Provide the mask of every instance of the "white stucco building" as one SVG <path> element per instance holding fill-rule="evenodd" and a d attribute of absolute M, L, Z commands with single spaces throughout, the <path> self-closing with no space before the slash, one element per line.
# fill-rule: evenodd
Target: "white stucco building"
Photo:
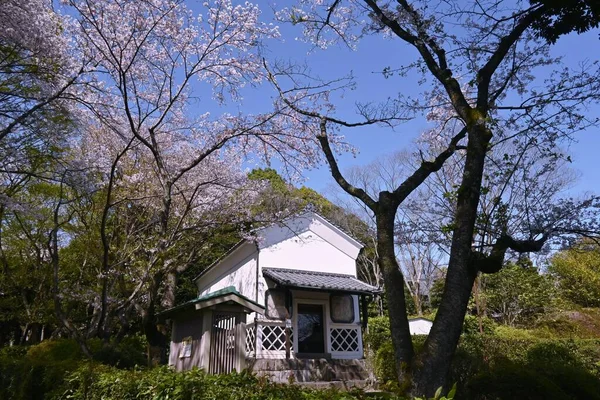
<path fill-rule="evenodd" d="M 363 358 L 362 327 L 367 325 L 366 298 L 379 290 L 356 278 L 356 259 L 363 245 L 315 212 L 306 212 L 282 223 L 256 230 L 256 240 L 243 240 L 196 278 L 198 298 L 168 311 L 167 315 L 173 322 L 170 364 L 181 370 L 197 366 L 214 373 L 226 372 L 252 365 L 259 369 L 261 365 L 277 366 L 276 360 L 283 360 L 274 370 L 280 373 L 282 381 L 291 370 L 306 370 L 315 367 L 314 360 L 324 360 L 330 365 L 335 360 L 359 360 Z M 274 360 L 262 364 L 259 360 Z M 296 379 L 302 380 L 303 371 Z M 335 365 L 345 364 L 340 361 Z"/>

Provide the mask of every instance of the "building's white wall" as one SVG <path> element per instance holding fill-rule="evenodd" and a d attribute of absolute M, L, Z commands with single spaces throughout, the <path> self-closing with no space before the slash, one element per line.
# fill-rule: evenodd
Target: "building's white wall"
<path fill-rule="evenodd" d="M 431 321 L 424 319 L 414 319 L 409 321 L 409 327 L 411 335 L 428 335 L 433 324 Z"/>
<path fill-rule="evenodd" d="M 281 244 L 290 240 L 296 237 L 306 237 L 306 233 L 310 232 L 313 237 L 318 237 L 321 241 L 326 243 L 331 247 L 344 254 L 353 260 L 357 258 L 359 252 L 363 245 L 318 215 L 313 213 L 307 213 L 289 220 L 281 224 L 275 224 L 262 229 L 256 232 L 259 238 L 259 246 L 261 250 L 272 248 L 278 248 Z"/>
<path fill-rule="evenodd" d="M 262 273 L 262 268 L 268 267 L 304 270 L 352 275 L 356 277 L 356 259 L 362 245 L 316 214 L 310 212 L 289 220 L 282 224 L 275 224 L 257 231 L 258 246 L 250 242 L 244 243 L 197 280 L 199 296 L 233 285 L 243 295 L 264 305 L 266 291 L 269 287 Z M 258 294 L 256 293 L 257 265 L 258 263 Z M 256 315 L 252 314 L 248 321 L 253 320 Z"/>
<path fill-rule="evenodd" d="M 291 237 L 267 247 L 261 248 L 260 255 L 260 267 L 267 267 L 286 268 L 293 269 L 344 274 L 356 276 L 356 260 L 340 250 L 317 234 L 310 230 L 299 233 L 297 236 Z"/>
<path fill-rule="evenodd" d="M 262 273 L 262 268 L 282 268 L 323 272 L 344 274 L 356 276 L 356 260 L 352 258 L 312 231 L 308 230 L 261 249 L 259 256 L 259 290 L 258 303 L 264 304 L 264 294 L 268 288 L 267 283 Z"/>
<path fill-rule="evenodd" d="M 248 243 L 243 245 L 223 260 L 214 268 L 198 279 L 197 283 L 199 295 L 204 295 L 224 288 L 229 286 L 233 286 L 244 296 L 252 300 L 256 300 L 256 289 L 257 259 L 258 251 L 253 243 Z"/>

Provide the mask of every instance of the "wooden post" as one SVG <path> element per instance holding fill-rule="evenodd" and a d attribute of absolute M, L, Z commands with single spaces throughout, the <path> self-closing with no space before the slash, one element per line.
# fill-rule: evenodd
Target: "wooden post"
<path fill-rule="evenodd" d="M 202 310 L 203 315 L 202 326 L 202 337 L 200 343 L 200 363 L 199 367 L 205 370 L 205 372 L 209 372 L 210 364 L 211 335 L 212 327 L 212 318 L 213 314 L 212 310 L 206 309 Z"/>
<path fill-rule="evenodd" d="M 236 347 L 236 362 L 235 369 L 239 372 L 246 368 L 246 316 L 245 311 L 237 314 L 237 318 Z"/>
<path fill-rule="evenodd" d="M 290 339 L 291 321 L 288 317 L 285 322 L 285 343 L 286 359 L 289 359 L 290 357 L 291 340 Z"/>
<path fill-rule="evenodd" d="M 361 295 L 361 299 L 362 317 L 362 324 L 363 330 L 366 330 L 368 325 L 368 309 L 367 296 L 365 295 Z"/>

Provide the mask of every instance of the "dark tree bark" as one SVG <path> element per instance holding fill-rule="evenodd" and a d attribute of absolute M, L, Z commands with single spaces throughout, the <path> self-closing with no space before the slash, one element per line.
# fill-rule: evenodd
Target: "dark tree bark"
<path fill-rule="evenodd" d="M 159 365 L 163 365 L 167 363 L 167 346 L 168 340 L 164 327 L 158 323 L 157 312 L 157 307 L 158 293 L 164 278 L 163 272 L 159 272 L 153 276 L 152 281 L 148 290 L 148 302 L 145 308 L 142 312 L 142 327 L 148 343 L 147 352 L 147 360 L 150 367 Z"/>
<path fill-rule="evenodd" d="M 432 396 L 438 388 L 446 385 L 446 378 L 462 330 L 462 326 L 473 284 L 478 272 L 470 264 L 472 253 L 472 244 L 485 162 L 488 145 L 492 134 L 485 128 L 474 127 L 470 130 L 462 182 L 458 195 L 455 221 L 456 227 L 453 234 L 449 263 L 445 286 L 440 306 L 423 350 L 415 360 L 413 385 L 416 392 Z"/>
<path fill-rule="evenodd" d="M 353 186 L 341 174 L 327 138 L 327 124 L 349 127 L 391 122 L 382 118 L 380 114 L 373 116 L 365 115 L 365 121 L 350 123 L 315 111 L 303 109 L 290 94 L 297 90 L 307 90 L 301 87 L 283 91 L 270 70 L 269 77 L 287 106 L 302 115 L 320 120 L 321 130 L 318 139 L 334 179 L 343 190 L 363 203 L 374 213 L 376 219 L 380 270 L 383 274 L 389 306 L 392 335 L 400 383 L 406 387 L 412 386 L 412 393 L 432 397 L 438 388 L 446 386 L 452 358 L 457 346 L 470 295 L 478 272 L 493 273 L 501 270 L 507 248 L 519 252 L 538 251 L 547 239 L 546 233 L 538 240 L 518 241 L 503 233 L 493 246 L 489 254 L 475 251 L 473 243 L 486 157 L 496 125 L 489 110 L 512 109 L 511 105 L 500 107 L 495 103 L 503 97 L 522 67 L 516 64 L 519 41 L 530 39 L 524 34 L 545 16 L 554 17 L 560 13 L 561 5 L 549 9 L 546 1 L 531 0 L 533 6 L 501 16 L 510 22 L 500 29 L 495 25 L 481 31 L 487 37 L 493 37 L 485 50 L 476 49 L 481 60 L 474 61 L 473 79 L 468 83 L 474 90 L 466 93 L 452 71 L 453 65 L 464 64 L 464 60 L 456 60 L 456 49 L 448 53 L 444 47 L 451 35 L 439 34 L 445 22 L 437 23 L 439 15 L 424 15 L 426 8 L 423 3 L 415 4 L 407 0 L 396 0 L 394 7 L 372 0 L 364 0 L 364 6 L 376 24 L 372 31 L 380 32 L 383 28 L 417 51 L 423 70 L 437 82 L 445 100 L 452 107 L 453 117 L 461 121 L 464 127 L 432 161 L 422 160 L 421 165 L 401 184 L 392 192 L 380 192 L 372 197 L 361 188 Z M 440 306 L 423 352 L 414 358 L 412 344 L 407 336 L 406 308 L 404 302 L 404 282 L 394 254 L 392 221 L 400 204 L 432 173 L 438 171 L 446 160 L 452 156 L 467 133 L 466 155 L 460 187 L 458 191 L 450 258 L 445 287 Z M 341 2 L 331 1 L 325 16 L 316 13 L 306 21 L 322 25 L 323 29 L 332 25 L 332 15 Z M 543 112 L 549 100 L 536 93 L 543 101 L 522 104 L 515 107 L 528 113 L 534 108 Z M 571 93 L 562 98 L 549 90 L 547 95 L 559 102 L 573 100 Z M 577 100 L 597 96 L 591 92 L 581 95 L 579 87 L 573 86 Z M 537 127 L 538 122 L 534 120 L 531 125 L 525 127 L 521 133 Z M 456 13 L 470 13 L 461 6 Z M 498 18 L 489 24 L 501 24 Z M 577 30 L 571 25 L 567 31 Z M 286 75 L 285 69 L 278 75 Z M 563 112 L 571 112 L 563 107 Z"/>
<path fill-rule="evenodd" d="M 378 262 L 386 287 L 385 293 L 389 312 L 392 340 L 395 350 L 395 362 L 400 382 L 410 381 L 410 367 L 414 352 L 409 327 L 405 302 L 404 279 L 397 261 L 394 245 L 394 224 L 397 207 L 390 192 L 382 192 L 379 197 L 378 206 L 375 213 L 377 228 L 377 236 Z"/>

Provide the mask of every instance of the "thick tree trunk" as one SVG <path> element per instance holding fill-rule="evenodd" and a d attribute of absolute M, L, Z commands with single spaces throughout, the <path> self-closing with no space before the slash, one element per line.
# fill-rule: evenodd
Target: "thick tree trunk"
<path fill-rule="evenodd" d="M 376 214 L 377 232 L 377 246 L 379 257 L 378 262 L 384 278 L 385 290 L 389 313 L 392 341 L 395 351 L 395 361 L 400 385 L 411 384 L 410 367 L 414 352 L 407 317 L 404 288 L 404 280 L 396 258 L 394 246 L 394 224 L 396 208 L 393 204 L 388 192 L 382 192 L 380 196 L 380 206 Z"/>
<path fill-rule="evenodd" d="M 455 225 L 445 286 L 440 306 L 422 353 L 417 357 L 413 366 L 414 372 L 414 393 L 431 397 L 439 387 L 447 387 L 447 379 L 452 359 L 462 331 L 462 327 L 469 299 L 477 272 L 470 262 L 472 250 L 471 249 L 486 155 L 491 134 L 484 126 L 474 126 L 469 132 L 469 140 L 461 186 L 458 192 Z"/>
<path fill-rule="evenodd" d="M 158 325 L 158 321 L 156 315 L 156 303 L 160 284 L 163 280 L 163 275 L 160 273 L 154 276 L 150 287 L 147 294 L 149 298 L 147 307 L 142 314 L 142 322 L 144 333 L 148 343 L 147 356 L 148 366 L 154 366 L 166 364 L 167 360 L 167 340 L 166 333 L 162 327 Z"/>

